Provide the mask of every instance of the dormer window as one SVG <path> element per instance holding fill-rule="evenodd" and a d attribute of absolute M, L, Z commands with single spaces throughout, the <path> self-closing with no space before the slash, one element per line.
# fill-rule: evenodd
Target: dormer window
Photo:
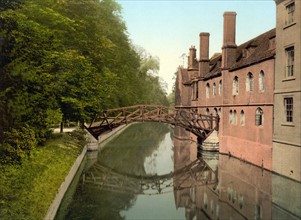
<path fill-rule="evenodd" d="M 285 25 L 289 25 L 293 23 L 294 21 L 295 6 L 295 2 L 293 2 L 289 4 L 286 7 L 286 12 L 287 12 L 286 16 Z"/>
<path fill-rule="evenodd" d="M 250 45 L 248 46 L 242 50 L 242 57 L 244 58 L 248 58 L 254 51 L 256 47 L 256 45 Z"/>
<path fill-rule="evenodd" d="M 243 58 L 247 58 L 248 56 L 248 50 L 246 48 L 242 50 L 242 56 Z"/>

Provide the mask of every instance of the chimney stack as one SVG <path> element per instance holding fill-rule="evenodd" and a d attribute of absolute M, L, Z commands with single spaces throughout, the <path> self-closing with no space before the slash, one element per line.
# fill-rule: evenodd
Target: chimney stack
<path fill-rule="evenodd" d="M 222 54 L 222 68 L 225 69 L 229 69 L 236 61 L 236 52 L 237 46 L 235 42 L 236 24 L 236 12 L 225 12 L 224 15 L 224 26 Z"/>
<path fill-rule="evenodd" d="M 191 46 L 189 50 L 189 56 L 188 69 L 193 69 L 195 66 L 197 61 L 196 60 L 196 50 L 194 46 Z"/>
<path fill-rule="evenodd" d="M 200 52 L 199 69 L 199 76 L 203 78 L 209 71 L 209 38 L 210 34 L 208 33 L 203 32 L 199 34 L 200 38 Z"/>

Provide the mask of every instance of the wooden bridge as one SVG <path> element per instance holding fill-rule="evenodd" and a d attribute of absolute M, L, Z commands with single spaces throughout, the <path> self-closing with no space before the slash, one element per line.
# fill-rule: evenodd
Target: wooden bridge
<path fill-rule="evenodd" d="M 121 125 L 125 124 L 129 124 L 135 122 L 159 122 L 166 123 L 182 127 L 196 135 L 202 140 L 205 140 L 214 130 L 218 130 L 219 126 L 219 117 L 217 116 L 197 114 L 197 108 L 189 107 L 170 107 L 155 105 L 136 105 L 127 107 L 111 109 L 106 110 L 96 115 L 89 126 L 85 125 L 85 128 L 97 139 L 100 135 Z"/>

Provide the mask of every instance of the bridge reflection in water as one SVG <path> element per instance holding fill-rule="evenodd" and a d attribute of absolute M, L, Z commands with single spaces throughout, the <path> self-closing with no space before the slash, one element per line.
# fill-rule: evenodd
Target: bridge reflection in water
<path fill-rule="evenodd" d="M 57 219 L 142 219 L 274 219 L 301 219 L 301 187 L 300 183 L 278 176 L 260 168 L 228 156 L 202 152 L 201 158 L 197 158 L 197 144 L 195 137 L 184 129 L 177 127 L 172 131 L 167 129 L 166 125 L 158 123 L 139 123 L 129 127 L 119 136 L 108 143 L 106 147 L 102 149 L 94 162 L 88 163 L 82 175 L 81 180 L 67 214 Z M 156 170 L 147 168 L 149 165 L 157 168 L 156 172 L 147 172 L 147 170 Z M 162 174 L 158 172 L 162 167 L 169 171 Z M 171 135 L 173 139 L 173 147 L 169 141 Z"/>
<path fill-rule="evenodd" d="M 150 195 L 155 194 L 169 193 L 175 190 L 182 190 L 188 188 L 205 185 L 212 185 L 217 184 L 217 180 L 215 177 L 215 172 L 208 166 L 204 160 L 195 159 L 197 160 L 179 169 L 164 175 L 152 175 L 138 176 L 125 173 L 121 173 L 104 165 L 98 164 L 94 165 L 90 170 L 83 175 L 83 185 L 91 185 L 101 190 L 106 190 L 119 192 L 123 193 L 144 194 Z"/>

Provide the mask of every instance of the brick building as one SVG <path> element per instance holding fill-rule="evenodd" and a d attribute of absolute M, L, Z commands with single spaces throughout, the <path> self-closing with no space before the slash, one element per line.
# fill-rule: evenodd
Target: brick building
<path fill-rule="evenodd" d="M 218 135 L 219 143 L 219 153 L 228 154 L 270 170 L 274 169 L 280 173 L 300 180 L 300 160 L 301 152 L 300 135 L 300 41 L 301 37 L 300 30 L 300 15 L 301 1 L 278 0 L 277 5 L 277 27 L 262 34 L 238 46 L 235 41 L 236 29 L 236 12 L 224 12 L 224 26 L 222 52 L 215 54 L 209 59 L 209 33 L 201 32 L 200 37 L 199 58 L 196 57 L 197 52 L 195 46 L 190 48 L 187 68 L 179 67 L 176 84 L 176 105 L 183 106 L 196 106 L 200 114 L 218 114 L 221 119 Z M 294 109 L 294 117 L 287 120 L 294 120 L 298 125 L 292 126 L 290 122 L 289 131 L 280 125 L 280 121 L 291 116 Z M 293 69 L 294 73 L 293 80 L 290 75 L 288 80 L 279 77 L 283 72 L 284 67 Z M 281 154 L 289 148 L 291 152 L 286 154 L 287 158 L 283 159 L 283 163 L 275 166 Z M 295 19 L 283 29 L 282 20 L 287 13 L 290 19 Z M 294 98 L 293 107 L 287 98 Z M 288 175 L 287 170 L 293 170 L 294 175 Z M 299 51 L 299 56 L 295 55 L 291 50 Z M 283 165 L 290 165 L 283 171 L 281 167 Z M 286 140 L 286 133 L 289 133 L 290 141 Z M 294 158 L 293 162 L 289 164 L 290 157 Z M 290 148 L 292 141 L 295 146 Z M 273 145 L 277 147 L 273 151 Z M 293 4 L 293 9 L 289 5 Z M 286 35 L 291 35 L 287 39 Z"/>

